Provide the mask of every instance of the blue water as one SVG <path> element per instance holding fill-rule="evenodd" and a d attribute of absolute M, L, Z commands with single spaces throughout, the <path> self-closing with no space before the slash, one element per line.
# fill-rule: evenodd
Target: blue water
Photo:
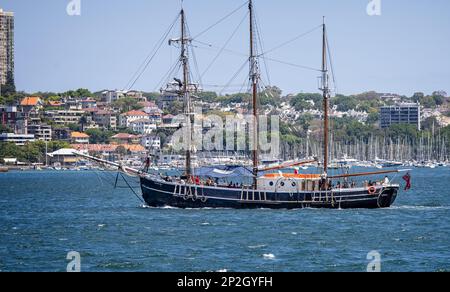
<path fill-rule="evenodd" d="M 114 174 L 89 172 L 12 172 L 0 175 L 0 271 L 65 271 L 68 263 L 66 257 L 68 252 L 77 250 L 81 255 L 81 271 L 88 271 L 341 271 L 366 271 L 369 262 L 366 258 L 369 252 L 375 250 L 381 254 L 381 271 L 450 271 L 450 168 L 433 170 L 421 169 L 413 171 L 413 190 L 400 196 L 394 207 L 382 210 L 241 210 L 190 210 L 145 208 L 128 189 L 113 189 Z"/>

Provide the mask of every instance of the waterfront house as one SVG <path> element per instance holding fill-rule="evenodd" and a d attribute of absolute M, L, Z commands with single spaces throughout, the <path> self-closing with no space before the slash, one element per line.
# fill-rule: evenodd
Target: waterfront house
<path fill-rule="evenodd" d="M 75 144 L 89 144 L 89 140 L 90 136 L 84 133 L 78 132 L 72 132 L 71 135 L 71 142 Z"/>
<path fill-rule="evenodd" d="M 61 149 L 59 150 L 48 154 L 50 164 L 54 165 L 55 164 L 59 163 L 63 166 L 70 166 L 74 165 L 78 162 L 79 158 L 73 153 L 77 150 L 73 149 Z"/>

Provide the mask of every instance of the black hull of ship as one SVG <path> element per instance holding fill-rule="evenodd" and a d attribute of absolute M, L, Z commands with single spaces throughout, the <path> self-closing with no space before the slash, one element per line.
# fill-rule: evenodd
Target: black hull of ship
<path fill-rule="evenodd" d="M 388 208 L 395 202 L 398 193 L 399 187 L 395 186 L 384 187 L 380 186 L 376 188 L 376 192 L 372 195 L 366 188 L 337 190 L 325 192 L 273 193 L 269 192 L 212 187 L 182 185 L 161 181 L 156 181 L 145 177 L 141 177 L 141 185 L 143 198 L 149 207 L 155 207 L 198 208 L 221 208 L 244 209 L 258 209 L 262 208 L 275 209 L 291 209 L 314 208 L 337 209 L 367 209 Z"/>

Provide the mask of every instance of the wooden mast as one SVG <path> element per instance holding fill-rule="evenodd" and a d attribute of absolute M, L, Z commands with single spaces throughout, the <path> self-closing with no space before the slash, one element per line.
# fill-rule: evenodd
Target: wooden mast
<path fill-rule="evenodd" d="M 186 120 L 186 130 L 187 132 L 185 136 L 186 141 L 185 142 L 186 149 L 185 158 L 185 174 L 189 179 L 192 174 L 191 151 L 192 151 L 191 147 L 192 141 L 191 104 L 189 90 L 189 72 L 187 47 L 187 43 L 190 41 L 187 37 L 186 33 L 185 18 L 185 13 L 183 8 L 181 11 L 181 61 L 183 69 L 183 80 L 182 93 L 184 97 Z"/>
<path fill-rule="evenodd" d="M 256 190 L 257 186 L 257 181 L 259 162 L 259 145 L 258 122 L 258 116 L 259 118 L 257 101 L 258 83 L 259 75 L 258 77 L 257 58 L 255 52 L 254 26 L 253 1 L 249 0 L 250 30 L 250 76 L 252 84 L 252 93 L 253 115 L 253 139 L 254 143 L 252 152 L 253 168 L 253 186 Z"/>
<path fill-rule="evenodd" d="M 323 154 L 324 158 L 323 163 L 324 173 L 325 177 L 328 173 L 329 157 L 329 89 L 328 80 L 327 57 L 327 40 L 326 32 L 325 17 L 324 16 L 323 27 L 323 38 L 322 51 L 323 49 L 322 56 L 322 84 L 323 98 L 324 120 L 324 142 L 323 140 L 324 146 L 324 152 Z"/>

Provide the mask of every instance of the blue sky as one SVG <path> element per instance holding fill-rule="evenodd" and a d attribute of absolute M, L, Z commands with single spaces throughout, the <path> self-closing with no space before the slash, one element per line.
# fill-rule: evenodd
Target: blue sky
<path fill-rule="evenodd" d="M 445 90 L 450 92 L 450 0 L 382 0 L 382 16 L 368 16 L 365 9 L 370 0 L 301 0 L 254 0 L 266 50 L 272 48 L 320 24 L 324 14 L 327 18 L 330 42 L 339 93 L 348 94 L 372 90 L 412 95 L 416 90 L 430 93 L 435 90 Z M 15 12 L 16 28 L 16 81 L 18 89 L 29 91 L 61 91 L 82 87 L 95 91 L 103 89 L 122 89 L 174 19 L 180 7 L 180 0 L 81 0 L 81 16 L 67 16 L 66 7 L 70 0 L 0 0 L 0 8 Z M 198 33 L 242 4 L 244 0 L 185 0 L 184 4 L 192 34 Z M 268 61 L 271 85 L 278 85 L 285 93 L 317 91 L 317 72 L 297 68 Z M 271 58 L 316 68 L 320 68 L 320 30 L 270 54 Z M 175 60 L 177 49 L 164 45 L 162 51 L 136 84 L 135 89 L 153 91 Z M 242 56 L 224 53 L 202 80 L 205 85 L 225 85 L 246 59 Z M 211 31 L 201 36 L 199 41 L 221 47 L 246 14 L 245 7 Z M 248 52 L 246 22 L 237 32 L 227 49 L 244 53 Z M 205 70 L 217 52 L 200 47 L 195 50 L 201 72 Z M 243 72 L 233 83 L 237 87 L 246 80 Z M 205 89 L 221 90 L 217 86 Z"/>

